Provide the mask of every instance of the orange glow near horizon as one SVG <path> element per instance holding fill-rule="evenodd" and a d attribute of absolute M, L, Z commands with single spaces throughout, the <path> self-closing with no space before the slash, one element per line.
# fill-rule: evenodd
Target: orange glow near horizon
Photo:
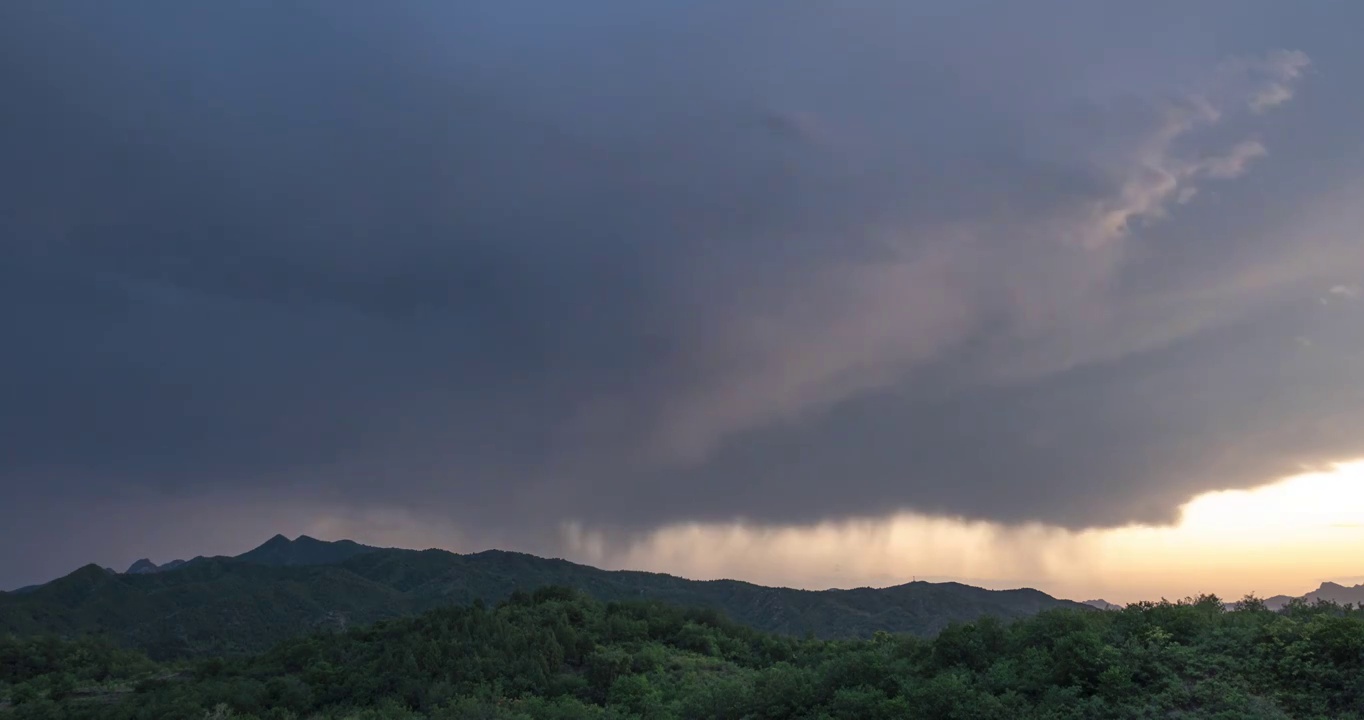
<path fill-rule="evenodd" d="M 656 571 L 697 579 L 733 578 L 760 584 L 815 589 L 897 585 L 912 580 L 954 580 L 990 588 L 1033 587 L 1056 596 L 1081 600 L 1099 598 L 1120 603 L 1213 593 L 1231 602 L 1251 592 L 1261 597 L 1305 594 L 1327 580 L 1351 584 L 1364 582 L 1364 460 L 1336 465 L 1332 470 L 1302 474 L 1253 489 L 1211 492 L 1193 498 L 1182 507 L 1178 522 L 1168 526 L 1140 526 L 1074 531 L 1039 524 L 1013 525 L 907 513 L 881 518 L 850 519 L 795 526 L 768 526 L 746 523 L 679 523 L 660 528 L 632 544 L 613 543 L 608 536 L 576 525 L 565 526 L 559 549 L 519 548 L 607 568 Z M 371 510 L 362 515 L 316 517 L 306 531 L 320 537 L 348 537 L 372 544 L 402 547 L 442 547 L 463 552 L 485 549 L 478 538 L 464 537 L 454 525 L 430 523 L 402 510 Z"/>
<path fill-rule="evenodd" d="M 918 579 L 953 579 L 993 587 L 1033 586 L 1057 596 L 1084 599 L 1102 597 L 1114 602 L 1183 597 L 1211 591 L 1230 601 L 1246 595 L 1304 594 L 1325 580 L 1360 582 L 1364 571 L 1364 461 L 1355 461 L 1325 472 L 1309 473 L 1250 490 L 1220 491 L 1197 496 L 1184 505 L 1178 522 L 1167 527 L 1138 526 L 1077 532 L 1039 525 L 1013 526 L 912 514 L 786 527 L 690 523 L 667 526 L 629 547 L 610 547 L 602 537 L 575 527 L 566 532 L 574 558 L 610 567 L 653 570 L 697 578 L 736 578 L 764 584 L 813 588 L 891 585 Z"/>

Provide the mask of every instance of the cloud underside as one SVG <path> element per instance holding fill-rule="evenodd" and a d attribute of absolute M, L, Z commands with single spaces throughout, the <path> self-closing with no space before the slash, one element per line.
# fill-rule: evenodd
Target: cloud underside
<path fill-rule="evenodd" d="M 402 507 L 479 532 L 534 534 L 570 521 L 627 534 L 688 521 L 810 522 L 901 511 L 1080 528 L 1169 519 L 1193 493 L 1262 482 L 1362 453 L 1359 187 L 1306 170 L 1317 145 L 1293 145 L 1295 95 L 1314 75 L 1307 51 L 1267 49 L 1215 59 L 1179 46 L 1130 67 L 1094 70 L 1084 36 L 1033 59 L 1004 27 L 946 16 L 905 25 L 902 11 L 874 4 L 839 16 L 853 35 L 829 29 L 832 9 L 636 8 L 595 0 L 571 18 L 549 7 L 534 22 L 493 6 L 412 8 L 382 15 L 358 5 L 299 4 L 277 9 L 8 9 L 0 84 L 10 89 L 0 127 L 1 230 L 0 323 L 8 339 L 0 367 L 0 476 L 28 506 L 54 512 L 71 498 L 183 498 L 235 490 L 344 504 Z"/>

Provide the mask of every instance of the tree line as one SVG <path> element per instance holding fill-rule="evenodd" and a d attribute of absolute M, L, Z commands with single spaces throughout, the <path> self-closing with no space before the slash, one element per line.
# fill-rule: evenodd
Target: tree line
<path fill-rule="evenodd" d="M 952 625 L 932 639 L 879 633 L 869 640 L 815 640 L 780 636 L 737 625 L 716 612 L 648 602 L 598 602 L 570 589 L 552 587 L 516 594 L 493 608 L 480 602 L 339 632 L 323 632 L 286 641 L 261 654 L 159 663 L 100 638 L 0 637 L 0 717 L 28 720 L 52 718 L 266 720 L 640 719 L 919 718 L 962 720 L 1170 718 L 1335 720 L 1364 717 L 1364 611 L 1348 606 L 1296 602 L 1278 612 L 1249 597 L 1229 610 L 1216 596 L 1132 605 L 1118 611 L 1053 610 L 1007 624 L 990 618 Z"/>

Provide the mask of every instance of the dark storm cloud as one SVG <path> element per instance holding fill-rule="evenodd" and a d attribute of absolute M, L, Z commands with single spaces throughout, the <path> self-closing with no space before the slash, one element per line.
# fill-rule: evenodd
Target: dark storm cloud
<path fill-rule="evenodd" d="M 1264 482 L 1308 464 L 1364 454 L 1349 430 L 1363 420 L 1359 286 L 1364 99 L 1351 89 L 1360 9 L 1326 2 L 1312 19 L 1266 3 L 923 3 L 592 3 L 17 3 L 0 8 L 0 243 L 0 470 L 11 527 L 79 553 L 91 540 L 50 518 L 90 517 L 104 502 L 149 507 L 233 494 L 291 505 L 410 507 L 488 537 L 536 536 L 566 520 L 633 529 L 687 519 L 804 520 L 905 509 L 1081 526 L 1163 518 L 1196 491 Z M 58 571 L 56 557 L 0 553 L 0 578 Z M 108 530 L 104 542 L 135 546 L 138 532 Z"/>

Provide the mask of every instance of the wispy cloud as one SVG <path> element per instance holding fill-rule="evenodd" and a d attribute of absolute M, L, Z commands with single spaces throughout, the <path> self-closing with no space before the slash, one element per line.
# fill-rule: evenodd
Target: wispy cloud
<path fill-rule="evenodd" d="M 1291 99 L 1293 95 L 1293 85 L 1311 65 L 1310 60 L 1305 52 L 1280 50 L 1273 53 L 1262 61 L 1249 63 L 1248 67 L 1264 76 L 1264 82 L 1251 98 L 1249 104 L 1254 112 L 1264 112 Z"/>

